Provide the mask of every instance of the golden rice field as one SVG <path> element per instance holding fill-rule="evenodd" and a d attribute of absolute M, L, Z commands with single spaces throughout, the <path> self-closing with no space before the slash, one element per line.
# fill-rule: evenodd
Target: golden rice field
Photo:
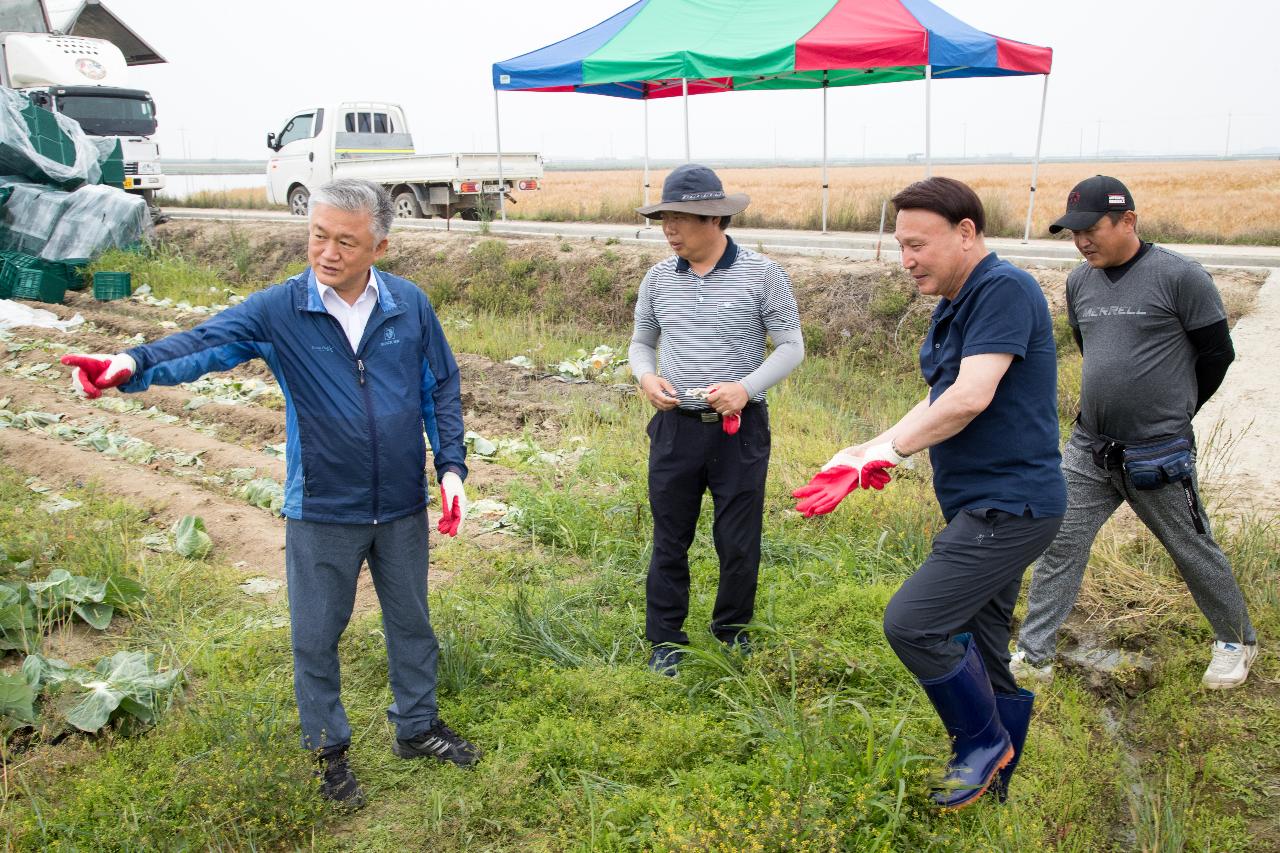
<path fill-rule="evenodd" d="M 1097 173 L 1112 174 L 1124 181 L 1137 199 L 1140 227 L 1145 237 L 1166 242 L 1280 244 L 1280 161 L 1247 161 L 1059 163 L 1041 165 L 1032 236 L 1048 237 L 1047 227 L 1060 213 L 1070 188 L 1081 179 Z M 515 194 L 518 204 L 508 207 L 508 217 L 547 220 L 637 222 L 634 208 L 642 203 L 641 171 L 548 171 L 541 191 Z M 753 227 L 819 229 L 821 220 L 820 169 L 807 167 L 719 169 L 728 192 L 748 192 L 753 202 L 736 224 Z M 828 230 L 876 230 L 882 202 L 908 183 L 923 177 L 923 164 L 831 168 Z M 933 174 L 955 177 L 972 185 L 985 202 L 989 235 L 1022 236 L 1031 174 L 1030 165 L 937 165 Z M 658 200 L 665 171 L 651 173 L 651 198 Z"/>

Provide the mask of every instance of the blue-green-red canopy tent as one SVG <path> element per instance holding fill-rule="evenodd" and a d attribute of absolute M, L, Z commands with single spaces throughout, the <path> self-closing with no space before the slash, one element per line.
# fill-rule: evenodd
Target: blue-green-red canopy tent
<path fill-rule="evenodd" d="M 826 226 L 826 90 L 831 87 L 925 79 L 925 170 L 931 169 L 930 124 L 930 84 L 933 79 L 1044 74 L 1046 95 L 1052 50 L 987 34 L 964 23 L 927 0 L 640 0 L 582 33 L 492 66 L 496 122 L 498 91 L 579 92 L 643 100 L 681 95 L 685 103 L 685 149 L 689 159 L 688 95 L 733 91 L 792 89 L 823 89 L 823 230 Z M 1033 201 L 1044 117 L 1043 93 L 1030 193 Z M 648 187 L 648 140 L 646 111 L 646 200 Z M 1029 234 L 1032 207 L 1029 203 L 1026 228 Z"/>

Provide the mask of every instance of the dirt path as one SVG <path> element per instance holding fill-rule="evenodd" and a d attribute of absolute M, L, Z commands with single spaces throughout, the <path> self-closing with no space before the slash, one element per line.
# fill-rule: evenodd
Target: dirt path
<path fill-rule="evenodd" d="M 0 430 L 0 461 L 55 488 L 98 483 L 108 492 L 146 509 L 161 526 L 168 526 L 185 515 L 203 516 L 215 547 L 215 557 L 233 564 L 243 563 L 247 574 L 257 574 L 284 579 L 283 522 L 280 518 L 242 502 L 222 497 L 196 485 L 185 483 L 145 467 L 106 457 L 96 451 L 83 449 L 50 437 L 13 429 Z"/>
<path fill-rule="evenodd" d="M 1253 309 L 1234 326 L 1232 336 L 1237 355 L 1220 390 L 1199 413 L 1194 424 L 1202 447 L 1202 476 L 1215 490 L 1221 509 L 1233 514 L 1255 513 L 1272 517 L 1280 508 L 1280 394 L 1274 355 L 1276 342 L 1280 340 L 1280 270 L 1272 272 L 1258 293 Z"/>

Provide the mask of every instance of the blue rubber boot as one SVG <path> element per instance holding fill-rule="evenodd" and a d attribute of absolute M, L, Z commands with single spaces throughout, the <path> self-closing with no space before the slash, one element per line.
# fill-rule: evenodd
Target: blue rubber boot
<path fill-rule="evenodd" d="M 1009 735 L 1014 751 L 1013 759 L 1001 769 L 995 782 L 991 787 L 1001 803 L 1007 801 L 1009 781 L 1020 759 L 1027 734 L 1034 704 L 1035 694 L 1025 689 L 1020 689 L 1017 694 L 995 694 L 996 704 L 1001 721 Z"/>
<path fill-rule="evenodd" d="M 979 651 L 971 639 L 965 637 L 966 653 L 959 666 L 949 674 L 920 682 L 947 730 L 952 742 L 952 755 L 943 787 L 932 794 L 933 803 L 944 809 L 958 809 L 979 799 L 996 777 L 999 770 L 1013 759 L 1014 749 L 997 710 L 996 700 Z"/>

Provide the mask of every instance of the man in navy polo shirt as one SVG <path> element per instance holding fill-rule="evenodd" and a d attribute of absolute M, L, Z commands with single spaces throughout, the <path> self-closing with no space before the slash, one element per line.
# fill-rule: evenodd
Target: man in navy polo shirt
<path fill-rule="evenodd" d="M 933 795 L 936 805 L 954 809 L 974 801 L 994 782 L 1002 800 L 1026 735 L 1034 695 L 1018 687 L 1008 667 L 1011 618 L 1025 568 L 1052 542 L 1066 509 L 1066 489 L 1059 465 L 1055 343 L 1048 305 L 1035 279 L 985 249 L 983 205 L 970 187 L 950 178 L 932 178 L 907 187 L 892 199 L 897 211 L 895 236 L 901 247 L 903 263 L 923 294 L 941 296 L 919 356 L 929 395 L 890 428 L 869 442 L 840 450 L 807 487 L 797 490 L 798 510 L 809 516 L 831 511 L 853 488 L 884 488 L 891 469 L 928 448 L 934 471 L 934 488 L 947 525 L 935 539 L 932 553 L 891 599 L 884 617 L 884 630 L 892 648 L 921 683 L 950 734 L 954 751 L 945 787 Z"/>

